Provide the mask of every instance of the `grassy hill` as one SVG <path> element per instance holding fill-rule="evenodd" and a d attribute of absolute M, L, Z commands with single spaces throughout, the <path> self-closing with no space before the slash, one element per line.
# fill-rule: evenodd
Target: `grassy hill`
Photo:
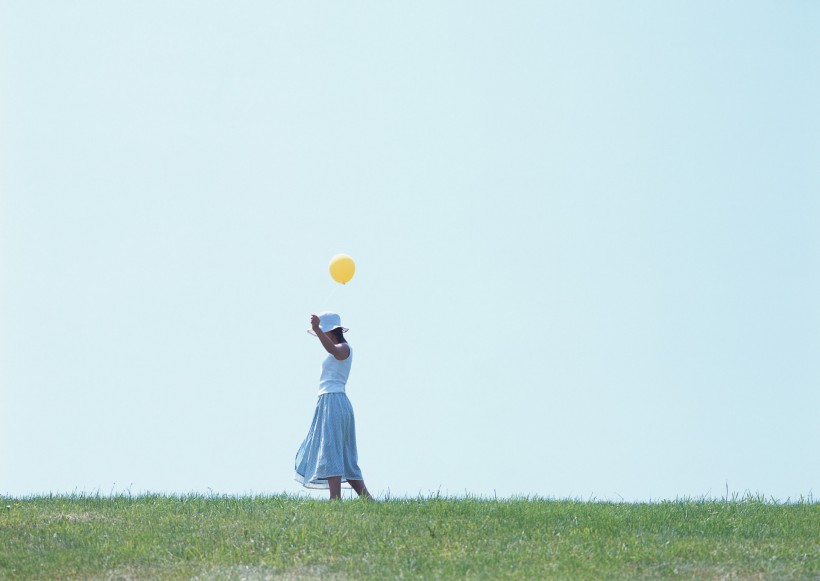
<path fill-rule="evenodd" d="M 0 579 L 572 579 L 657 578 L 700 579 L 820 579 L 820 504 L 809 501 L 781 504 L 750 498 L 732 501 L 694 500 L 640 504 L 524 499 L 422 498 L 369 502 L 351 499 L 338 504 L 283 495 L 259 497 L 176 496 L 104 497 L 63 496 L 3 499 L 0 508 Z"/>

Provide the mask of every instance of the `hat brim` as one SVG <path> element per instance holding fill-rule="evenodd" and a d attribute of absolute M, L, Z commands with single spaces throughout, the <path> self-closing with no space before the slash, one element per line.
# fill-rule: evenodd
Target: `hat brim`
<path fill-rule="evenodd" d="M 334 327 L 328 330 L 329 331 L 323 331 L 326 333 L 336 329 L 342 329 L 343 333 L 348 333 L 349 329 L 344 327 L 338 326 L 334 326 Z M 314 336 L 317 336 L 313 329 L 308 329 L 307 332 L 308 333 Z"/>

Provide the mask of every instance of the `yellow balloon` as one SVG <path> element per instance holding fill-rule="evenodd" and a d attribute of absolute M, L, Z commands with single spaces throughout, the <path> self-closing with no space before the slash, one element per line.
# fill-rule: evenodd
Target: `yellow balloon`
<path fill-rule="evenodd" d="M 345 284 L 352 279 L 355 272 L 355 264 L 353 260 L 350 256 L 343 254 L 338 254 L 331 259 L 329 266 L 329 270 L 331 275 L 334 280 L 342 284 Z"/>

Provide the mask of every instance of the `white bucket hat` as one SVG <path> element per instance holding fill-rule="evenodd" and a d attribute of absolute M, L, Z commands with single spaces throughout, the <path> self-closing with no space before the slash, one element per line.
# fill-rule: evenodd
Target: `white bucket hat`
<path fill-rule="evenodd" d="M 341 328 L 344 333 L 348 332 L 348 328 L 342 327 L 340 317 L 338 314 L 331 312 L 325 312 L 318 315 L 320 320 L 320 329 L 326 333 L 337 328 Z M 316 334 L 311 327 L 307 332 L 315 336 Z"/>

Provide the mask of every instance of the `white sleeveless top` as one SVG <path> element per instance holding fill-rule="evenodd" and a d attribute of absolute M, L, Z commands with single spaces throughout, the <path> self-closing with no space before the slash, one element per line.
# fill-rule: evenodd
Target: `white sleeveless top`
<path fill-rule="evenodd" d="M 349 353 L 347 358 L 343 360 L 336 359 L 333 355 L 329 354 L 322 364 L 322 369 L 320 378 L 318 395 L 330 393 L 345 393 L 345 386 L 349 376 L 352 362 L 352 349 L 348 343 Z"/>

